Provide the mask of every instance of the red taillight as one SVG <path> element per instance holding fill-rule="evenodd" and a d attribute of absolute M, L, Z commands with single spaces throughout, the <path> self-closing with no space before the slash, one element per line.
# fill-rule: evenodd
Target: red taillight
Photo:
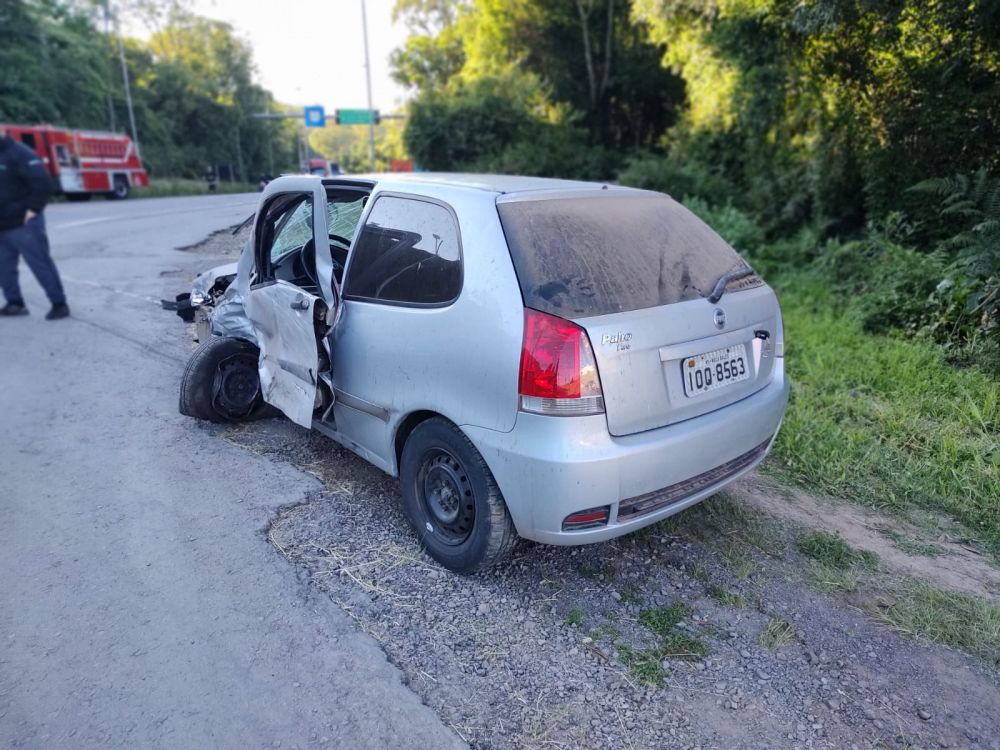
<path fill-rule="evenodd" d="M 522 410 L 545 414 L 562 415 L 594 414 L 603 412 L 603 396 L 594 356 L 586 331 L 570 321 L 530 309 L 525 309 L 525 324 L 519 376 L 519 389 Z"/>

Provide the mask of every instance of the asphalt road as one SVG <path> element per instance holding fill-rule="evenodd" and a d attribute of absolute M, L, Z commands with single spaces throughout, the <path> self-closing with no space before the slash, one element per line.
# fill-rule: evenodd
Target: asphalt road
<path fill-rule="evenodd" d="M 22 263 L 22 281 L 31 317 L 0 321 L 0 605 L 0 744 L 21 747 L 340 747 L 447 748 L 462 744 L 404 684 L 375 642 L 358 631 L 348 614 L 301 581 L 265 538 L 264 531 L 276 508 L 300 502 L 319 487 L 312 477 L 222 441 L 213 428 L 177 414 L 177 386 L 190 346 L 180 320 L 159 308 L 158 300 L 184 288 L 212 259 L 175 250 L 245 218 L 255 208 L 256 194 L 57 205 L 46 210 L 50 236 L 74 317 L 46 323 L 47 300 Z"/>

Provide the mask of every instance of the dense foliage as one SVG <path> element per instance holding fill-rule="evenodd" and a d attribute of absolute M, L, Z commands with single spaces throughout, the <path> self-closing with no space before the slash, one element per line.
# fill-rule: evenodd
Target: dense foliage
<path fill-rule="evenodd" d="M 649 41 L 643 27 L 632 22 L 628 0 L 541 2 L 537 0 L 482 0 L 472 3 L 443 0 L 399 0 L 395 13 L 406 21 L 412 33 L 404 47 L 396 52 L 393 59 L 396 79 L 416 89 L 405 141 L 417 162 L 454 168 L 492 168 L 541 174 L 570 173 L 588 177 L 613 177 L 627 152 L 655 147 L 663 132 L 676 121 L 683 98 L 683 82 L 660 63 L 664 48 Z"/>
<path fill-rule="evenodd" d="M 173 3 L 135 2 L 153 31 L 147 41 L 125 39 L 125 50 L 143 159 L 151 174 L 199 178 L 209 164 L 229 164 L 238 180 L 251 181 L 260 173 L 283 171 L 295 167 L 295 132 L 289 125 L 255 119 L 250 115 L 275 107 L 271 95 L 253 82 L 252 52 L 227 24 L 194 16 Z M 0 4 L 0 121 L 27 123 L 47 122 L 68 127 L 125 130 L 128 122 L 115 36 L 105 34 L 103 3 L 84 0 L 6 0 Z"/>
<path fill-rule="evenodd" d="M 864 330 L 913 332 L 947 345 L 956 361 L 975 361 L 1000 371 L 1000 19 L 1000 4 L 961 0 L 608 0 L 397 0 L 396 11 L 412 33 L 393 59 L 397 79 L 415 90 L 404 140 L 416 161 L 432 169 L 485 169 L 557 176 L 610 179 L 697 200 L 698 211 L 724 223 L 740 222 L 742 235 L 760 246 L 755 257 L 778 267 L 815 267 L 845 299 L 857 300 Z M 804 232 L 815 239 L 806 251 L 801 242 L 781 241 Z"/>

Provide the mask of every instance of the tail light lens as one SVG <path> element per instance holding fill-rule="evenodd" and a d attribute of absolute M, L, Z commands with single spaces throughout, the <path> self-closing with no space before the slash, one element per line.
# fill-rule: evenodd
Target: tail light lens
<path fill-rule="evenodd" d="M 555 416 L 574 416 L 604 413 L 604 400 L 595 358 L 586 331 L 570 321 L 530 309 L 525 309 L 524 339 L 521 356 L 519 380 L 520 407 L 522 411 Z"/>

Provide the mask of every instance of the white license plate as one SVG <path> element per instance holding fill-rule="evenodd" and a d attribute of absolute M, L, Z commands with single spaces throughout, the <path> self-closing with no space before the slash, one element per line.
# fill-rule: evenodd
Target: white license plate
<path fill-rule="evenodd" d="M 745 344 L 737 344 L 728 347 L 688 357 L 681 361 L 682 377 L 686 396 L 691 397 L 722 388 L 751 378 L 750 366 Z"/>

